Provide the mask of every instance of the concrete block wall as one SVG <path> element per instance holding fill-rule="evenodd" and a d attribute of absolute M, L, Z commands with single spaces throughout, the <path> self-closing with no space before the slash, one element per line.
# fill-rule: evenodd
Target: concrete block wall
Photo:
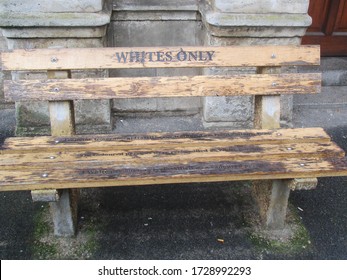
<path fill-rule="evenodd" d="M 244 1 L 226 0 L 201 0 L 199 8 L 206 31 L 204 41 L 206 45 L 224 46 L 233 45 L 267 45 L 271 44 L 278 45 L 299 45 L 307 27 L 311 24 L 311 19 L 307 13 L 309 0 L 293 0 L 289 1 L 281 0 L 248 0 Z M 206 126 L 226 126 L 238 128 L 239 127 L 252 127 L 253 123 L 252 117 L 253 107 L 253 99 L 249 97 L 231 97 L 217 98 L 205 97 L 203 103 L 203 114 Z M 281 111 L 281 124 L 290 126 L 292 119 L 292 97 L 287 96 L 282 98 Z M 238 71 L 244 71 L 242 68 Z"/>
<path fill-rule="evenodd" d="M 311 20 L 307 13 L 309 0 L 248 0 L 244 1 L 226 0 L 148 0 L 144 1 L 130 0 L 89 0 L 85 1 L 73 0 L 67 1 L 41 0 L 26 1 L 0 0 L 0 25 L 6 38 L 8 48 L 38 48 L 55 46 L 74 47 L 90 47 L 109 46 L 124 47 L 185 45 L 189 46 L 200 45 L 235 45 L 300 44 L 300 40 Z M 106 132 L 112 124 L 111 113 L 116 116 L 188 115 L 201 114 L 205 126 L 252 127 L 253 97 L 221 98 L 185 98 L 167 99 L 163 98 L 128 100 L 120 100 L 102 103 L 96 111 L 94 102 L 76 102 L 77 122 L 81 132 Z M 184 74 L 188 75 L 199 74 L 203 70 L 179 69 L 144 70 L 110 70 L 109 76 L 147 76 Z M 30 110 L 30 104 L 17 104 L 17 123 L 23 126 L 23 135 L 27 126 L 38 125 L 47 126 L 47 118 L 40 115 L 35 116 L 37 106 Z M 286 123 L 291 123 L 292 105 L 292 97 L 284 97 L 282 104 L 282 120 Z M 4 40 L 0 38 L 0 47 L 4 48 Z M 236 73 L 245 69 L 234 69 Z M 30 124 L 27 120 L 34 120 Z M 98 73 L 91 76 L 100 76 Z"/>
<path fill-rule="evenodd" d="M 216 8 L 214 9 L 221 11 L 225 13 L 238 13 L 259 14 L 260 12 L 271 13 L 287 13 L 306 14 L 308 9 L 309 2 L 304 0 L 250 0 L 244 0 L 240 1 L 236 0 L 210 0 L 211 4 Z"/>
<path fill-rule="evenodd" d="M 91 48 L 105 46 L 106 30 L 110 22 L 111 12 L 109 0 L 93 0 L 81 1 L 77 0 L 61 1 L 41 1 L 37 0 L 29 1 L 0 0 L 0 25 L 3 34 L 6 39 L 8 49 L 20 49 L 70 47 Z M 90 100 L 75 102 L 76 133 L 106 133 L 112 131 L 112 120 L 109 100 Z M 16 112 L 16 134 L 22 136 L 50 134 L 50 125 L 48 107 L 48 102 L 17 102 L 15 106 Z M 103 77 L 109 74 L 103 71 L 87 71 L 81 75 L 92 77 Z M 27 73 L 12 73 L 12 79 L 27 79 Z M 73 72 L 71 77 L 77 77 L 82 73 Z M 40 77 L 46 73 L 38 73 Z"/>
<path fill-rule="evenodd" d="M 9 74 L 5 74 L 5 73 L 1 71 L 2 68 L 1 63 L 1 59 L 0 62 L 0 109 L 11 108 L 15 107 L 14 106 L 14 104 L 12 103 L 5 102 L 4 98 L 3 87 L 3 80 L 9 78 Z M 0 30 L 0 52 L 8 50 L 6 39 L 2 34 Z"/>
<path fill-rule="evenodd" d="M 182 1 L 170 1 L 166 0 L 156 1 L 144 1 L 118 0 L 113 2 L 113 11 L 110 26 L 108 32 L 108 45 L 118 47 L 173 46 L 178 45 L 187 46 L 202 45 L 202 40 L 203 26 L 200 19 L 196 0 Z M 136 116 L 149 116 L 154 114 L 159 115 L 188 115 L 200 113 L 202 107 L 201 98 L 154 98 L 152 99 L 118 100 L 113 101 L 113 111 L 116 117 L 121 115 Z M 160 69 L 138 70 L 133 69 L 129 70 L 111 70 L 109 75 L 122 77 L 127 76 L 152 76 L 193 75 L 199 73 L 199 70 L 193 69 Z"/>
<path fill-rule="evenodd" d="M 242 45 L 291 44 L 296 45 L 300 44 L 301 39 L 311 22 L 310 18 L 307 14 L 309 0 L 265 0 L 261 1 L 253 0 L 242 1 L 226 0 L 221 1 L 217 0 L 163 1 L 156 0 L 146 1 L 124 0 L 114 0 L 110 28 L 108 34 L 109 46 L 151 46 L 174 45 Z M 251 127 L 253 123 L 253 98 L 249 97 L 211 98 L 176 99 L 172 102 L 164 99 L 140 100 L 125 100 L 113 102 L 113 110 L 116 115 L 161 114 L 190 114 L 201 113 L 205 127 L 216 126 L 226 126 L 236 128 Z M 152 75 L 174 75 L 175 71 L 169 70 L 123 71 L 111 71 L 111 76 Z M 292 117 L 292 96 L 284 96 L 282 100 L 282 110 L 281 115 L 282 123 L 290 125 Z M 195 74 L 199 72 L 188 70 L 176 70 L 176 73 Z M 233 72 L 254 71 L 256 69 L 234 69 Z M 214 75 L 215 70 L 207 71 Z"/>
<path fill-rule="evenodd" d="M 75 0 L 63 1 L 41 0 L 20 1 L 6 0 L 2 0 L 0 3 L 0 10 L 3 9 L 9 12 L 21 12 L 27 11 L 40 13 L 55 12 L 100 12 L 103 7 L 103 0 Z"/>

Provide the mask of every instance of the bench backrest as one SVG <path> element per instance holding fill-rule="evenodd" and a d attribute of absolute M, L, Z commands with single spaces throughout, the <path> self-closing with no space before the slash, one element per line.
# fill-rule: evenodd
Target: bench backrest
<path fill-rule="evenodd" d="M 214 47 L 205 46 L 203 47 L 112 48 L 84 49 L 44 49 L 16 50 L 1 54 L 3 70 L 14 71 L 47 71 L 52 74 L 47 77 L 56 77 L 59 72 L 68 72 L 72 70 L 142 68 L 203 68 L 226 67 L 271 67 L 319 65 L 320 61 L 320 49 L 316 46 L 262 46 Z M 321 80 L 321 74 L 315 73 L 263 74 L 260 70 L 259 74 L 217 75 L 178 76 L 168 77 L 132 77 L 71 79 L 69 74 L 65 75 L 67 79 L 27 80 L 17 80 L 5 81 L 4 86 L 5 98 L 9 101 L 19 101 L 42 100 L 54 101 L 88 99 L 104 99 L 150 97 L 212 96 L 255 95 L 267 95 L 316 93 L 320 92 Z"/>
<path fill-rule="evenodd" d="M 139 48 L 52 49 L 42 49 L 16 50 L 1 54 L 3 70 L 14 71 L 47 71 L 48 79 L 34 80 L 12 80 L 4 82 L 4 91 L 5 99 L 9 101 L 49 101 L 49 107 L 52 136 L 67 136 L 75 134 L 74 106 L 72 100 L 87 99 L 104 99 L 156 97 L 215 96 L 255 95 L 254 122 L 254 127 L 272 129 L 280 127 L 280 94 L 292 94 L 319 93 L 321 86 L 321 73 L 281 73 L 282 66 L 291 66 L 320 65 L 320 49 L 316 46 L 255 46 L 221 47 L 205 46 L 203 47 L 173 47 Z M 71 79 L 71 70 L 144 68 L 214 68 L 216 67 L 257 67 L 257 74 L 217 75 L 177 76 L 163 77 L 101 78 Z M 215 73 L 208 70 L 204 73 Z"/>

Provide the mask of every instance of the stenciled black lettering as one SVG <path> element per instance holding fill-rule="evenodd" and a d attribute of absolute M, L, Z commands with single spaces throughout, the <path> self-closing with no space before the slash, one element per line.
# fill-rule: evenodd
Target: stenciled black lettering
<path fill-rule="evenodd" d="M 168 62 L 172 61 L 173 57 L 172 56 L 172 52 L 170 51 L 166 52 L 165 54 L 166 58 L 165 56 L 165 61 L 170 61 Z"/>
<path fill-rule="evenodd" d="M 123 53 L 125 52 L 118 53 L 117 51 L 115 55 L 119 63 L 126 63 L 128 58 L 129 52 Z"/>
<path fill-rule="evenodd" d="M 129 62 L 134 62 L 136 59 L 136 54 L 135 53 L 131 51 L 130 54 L 129 58 Z"/>
<path fill-rule="evenodd" d="M 197 61 L 198 55 L 197 53 L 199 52 L 195 51 L 196 52 L 189 51 L 188 54 L 188 60 L 190 61 L 195 60 L 193 61 Z"/>
<path fill-rule="evenodd" d="M 158 53 L 157 51 L 157 61 L 162 62 L 164 62 L 164 52 L 159 51 Z"/>
<path fill-rule="evenodd" d="M 208 56 L 208 60 L 212 61 L 213 59 L 212 58 L 215 52 L 216 51 L 208 51 L 206 52 Z"/>
<path fill-rule="evenodd" d="M 181 51 L 177 53 L 177 60 L 181 61 L 185 61 L 187 58 L 187 53 L 185 51 L 181 50 Z"/>
<path fill-rule="evenodd" d="M 177 54 L 173 55 L 172 51 L 162 52 L 164 51 L 150 52 L 142 51 L 120 52 L 116 52 L 114 56 L 118 63 L 125 63 L 129 62 L 131 63 L 136 62 L 145 63 L 146 61 L 153 62 L 170 62 L 177 59 L 179 61 L 212 61 L 215 53 L 215 51 L 184 51 L 182 48 Z"/>
<path fill-rule="evenodd" d="M 150 62 L 153 62 L 153 55 L 157 52 L 146 52 L 146 56 L 147 54 Z"/>
<path fill-rule="evenodd" d="M 141 55 L 141 52 L 130 52 L 130 57 L 129 61 L 132 62 L 141 62 L 141 57 L 140 59 Z"/>
<path fill-rule="evenodd" d="M 146 53 L 147 52 L 143 51 L 140 53 L 142 54 L 141 61 L 143 64 L 145 61 Z"/>
<path fill-rule="evenodd" d="M 207 59 L 206 55 L 205 57 L 204 54 L 206 52 L 201 51 L 199 51 L 199 61 L 206 61 Z"/>

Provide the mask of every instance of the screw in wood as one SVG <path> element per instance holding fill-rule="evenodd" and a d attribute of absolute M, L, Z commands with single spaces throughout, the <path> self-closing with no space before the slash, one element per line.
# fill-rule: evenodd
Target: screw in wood
<path fill-rule="evenodd" d="M 300 163 L 301 168 L 302 167 L 306 165 L 304 163 Z"/>
<path fill-rule="evenodd" d="M 53 156 L 48 157 L 51 159 L 55 159 L 57 157 Z"/>
<path fill-rule="evenodd" d="M 59 92 L 61 90 L 58 88 L 54 88 L 54 92 Z"/>
<path fill-rule="evenodd" d="M 271 57 L 273 59 L 277 58 L 276 57 L 276 54 L 272 54 Z"/>
<path fill-rule="evenodd" d="M 49 174 L 45 173 L 44 174 L 43 173 L 41 177 L 46 178 L 49 176 L 47 175 Z"/>
<path fill-rule="evenodd" d="M 287 150 L 293 150 L 293 148 L 289 147 L 288 146 Z"/>
<path fill-rule="evenodd" d="M 51 57 L 51 62 L 53 63 L 57 63 L 58 62 L 58 58 L 56 57 Z"/>
<path fill-rule="evenodd" d="M 274 82 L 272 84 L 273 88 L 275 86 L 277 86 L 277 84 L 278 83 Z"/>
<path fill-rule="evenodd" d="M 59 140 L 55 140 L 55 144 L 59 144 L 61 142 Z"/>

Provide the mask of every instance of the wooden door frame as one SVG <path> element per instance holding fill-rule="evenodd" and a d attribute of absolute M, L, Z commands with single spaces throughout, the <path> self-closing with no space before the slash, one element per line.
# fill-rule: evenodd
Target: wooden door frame
<path fill-rule="evenodd" d="M 319 29 L 313 27 L 308 29 L 307 33 L 302 39 L 302 44 L 321 44 L 321 52 L 322 56 L 347 56 L 347 31 L 345 35 L 338 35 L 335 29 L 339 24 L 342 18 L 344 5 L 346 5 L 347 1 L 343 0 L 331 0 L 326 2 L 325 8 L 327 11 L 326 16 L 322 25 Z"/>

